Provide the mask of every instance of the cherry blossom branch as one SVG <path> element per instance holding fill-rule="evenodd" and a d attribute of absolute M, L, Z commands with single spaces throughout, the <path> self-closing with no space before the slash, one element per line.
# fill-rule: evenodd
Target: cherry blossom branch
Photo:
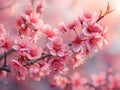
<path fill-rule="evenodd" d="M 95 89 L 96 90 L 98 89 L 94 86 L 94 85 L 90 83 L 88 83 L 84 84 Z"/>
<path fill-rule="evenodd" d="M 50 56 L 53 56 L 49 53 L 42 55 L 41 57 L 36 59 L 32 59 L 26 62 L 26 64 L 22 66 L 32 65 L 40 60 Z"/>
<path fill-rule="evenodd" d="M 116 9 L 112 9 L 111 11 L 109 3 L 109 1 L 105 12 L 102 16 L 102 11 L 101 9 L 99 17 L 96 22 L 98 22 L 99 21 L 107 15 L 114 11 Z"/>
<path fill-rule="evenodd" d="M 34 59 L 29 60 L 25 65 L 22 66 L 32 65 L 40 60 L 50 56 L 53 56 L 49 53 L 42 55 L 40 58 Z M 8 54 L 8 52 L 4 55 L 0 55 L 3 57 L 5 57 L 4 63 L 2 67 L 0 67 L 0 70 L 3 70 L 7 72 L 10 72 L 10 67 L 8 66 L 6 66 L 6 56 L 5 58 L 6 54 L 7 54 L 7 55 L 13 52 L 10 52 L 10 49 Z"/>
<path fill-rule="evenodd" d="M 9 50 L 6 52 L 5 52 L 2 54 L 0 56 L 1 59 L 4 58 L 4 61 L 2 67 L 0 67 L 0 70 L 4 70 L 5 71 L 10 72 L 10 67 L 6 65 L 7 63 L 7 55 L 12 54 L 10 53 L 14 53 L 12 52 L 15 50 L 11 49 Z"/>
<path fill-rule="evenodd" d="M 6 56 L 12 54 L 15 50 L 11 48 L 11 49 L 6 52 Z M 5 57 L 5 53 L 1 53 L 3 54 L 0 54 L 0 60 L 4 58 Z"/>

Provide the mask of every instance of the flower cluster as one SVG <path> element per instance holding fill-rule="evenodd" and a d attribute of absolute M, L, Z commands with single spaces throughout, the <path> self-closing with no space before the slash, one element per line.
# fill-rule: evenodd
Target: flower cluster
<path fill-rule="evenodd" d="M 64 76 L 60 76 L 54 77 L 54 81 L 52 81 L 52 84 L 56 85 L 57 86 L 58 86 L 63 89 L 64 88 L 68 88 L 69 84 L 72 88 L 73 89 L 70 89 L 70 86 L 69 89 L 64 89 L 66 90 L 119 90 L 120 88 L 120 80 L 119 75 L 120 75 L 119 73 L 115 73 L 111 72 L 112 73 L 106 72 L 101 72 L 97 74 L 93 74 L 91 75 L 91 79 L 89 79 L 86 77 L 81 76 L 80 74 L 76 72 L 77 73 L 75 73 L 71 76 L 66 77 Z"/>
<path fill-rule="evenodd" d="M 0 62 L 0 79 L 4 79 L 7 75 L 9 71 L 10 72 L 10 76 L 17 79 L 18 80 L 24 80 L 28 77 L 34 80 L 39 80 L 44 77 L 49 77 L 50 81 L 51 81 L 51 85 L 60 86 L 63 88 L 65 88 L 71 84 L 73 85 L 73 90 L 79 90 L 75 88 L 77 87 L 78 88 L 82 86 L 87 85 L 88 80 L 84 77 L 80 77 L 77 73 L 71 77 L 66 77 L 65 74 L 71 67 L 74 68 L 84 63 L 87 58 L 98 51 L 107 42 L 106 38 L 104 37 L 106 33 L 107 29 L 103 27 L 98 22 L 105 14 L 104 15 L 97 18 L 96 12 L 92 13 L 86 12 L 81 12 L 80 16 L 70 24 L 64 24 L 62 21 L 60 24 L 60 28 L 56 29 L 47 24 L 45 24 L 41 16 L 41 15 L 43 11 L 46 6 L 44 0 L 37 2 L 33 0 L 30 0 L 31 2 L 30 8 L 26 10 L 24 14 L 16 19 L 17 35 L 16 33 L 15 39 L 10 38 L 10 35 L 7 34 L 7 32 L 3 26 L 4 25 L 0 25 Z M 105 84 L 106 75 L 105 74 L 101 74 L 99 75 L 93 75 L 92 78 L 94 82 L 94 87 L 97 87 Z M 111 89 L 112 88 L 117 86 L 118 85 L 117 80 L 117 76 L 109 76 L 110 85 L 111 83 L 112 85 Z M 68 33 L 72 32 L 71 40 L 66 43 L 64 39 L 61 35 L 61 34 Z M 43 48 L 39 43 L 43 43 L 40 41 L 41 37 L 41 36 L 46 38 L 46 43 Z M 106 15 L 110 13 L 108 9 Z M 6 58 L 9 57 L 11 58 Z"/>

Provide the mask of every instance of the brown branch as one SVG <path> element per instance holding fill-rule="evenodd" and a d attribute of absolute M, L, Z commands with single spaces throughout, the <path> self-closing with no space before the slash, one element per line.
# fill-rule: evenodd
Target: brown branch
<path fill-rule="evenodd" d="M 49 53 L 42 55 L 40 58 L 34 59 L 29 60 L 25 65 L 22 66 L 32 65 L 40 60 L 50 56 L 53 56 Z"/>
<path fill-rule="evenodd" d="M 33 59 L 29 60 L 25 65 L 22 66 L 32 65 L 40 60 L 50 56 L 53 56 L 49 53 L 47 54 L 45 54 L 40 57 L 41 58 Z M 7 72 L 10 72 L 10 67 L 8 66 L 4 66 L 4 64 L 1 68 L 0 66 L 0 70 L 3 70 Z M 8 51 L 10 52 L 8 53 L 7 51 L 7 55 L 13 52 Z M 5 55 L 1 55 L 2 59 L 4 56 Z"/>
<path fill-rule="evenodd" d="M 88 83 L 84 84 L 95 89 L 96 90 L 98 89 L 94 86 L 94 85 L 90 83 Z"/>
<path fill-rule="evenodd" d="M 6 55 L 9 55 L 15 51 L 15 50 L 11 48 L 11 49 L 6 52 Z M 5 57 L 5 53 L 1 54 L 0 55 L 0 60 L 4 58 Z"/>
<path fill-rule="evenodd" d="M 8 66 L 2 66 L 4 67 L 0 67 L 0 70 L 3 70 L 7 72 L 10 72 L 10 67 Z"/>

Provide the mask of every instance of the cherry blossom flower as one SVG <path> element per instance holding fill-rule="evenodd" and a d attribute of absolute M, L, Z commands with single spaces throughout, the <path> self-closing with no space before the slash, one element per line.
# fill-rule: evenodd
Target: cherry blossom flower
<path fill-rule="evenodd" d="M 32 78 L 37 81 L 40 81 L 41 79 L 40 73 L 38 72 L 40 72 L 39 67 L 39 65 L 37 64 L 30 66 L 28 70 L 29 70 L 30 78 Z"/>
<path fill-rule="evenodd" d="M 47 36 L 50 40 L 55 39 L 56 35 L 56 34 L 55 30 L 51 28 L 51 26 L 47 24 L 48 25 L 44 25 L 42 28 L 43 31 L 46 36 L 47 34 Z"/>
<path fill-rule="evenodd" d="M 104 31 L 102 26 L 100 26 L 97 22 L 96 24 L 95 20 L 94 20 L 87 22 L 83 22 L 83 34 L 87 36 L 98 35 L 98 34 L 102 34 L 103 30 Z"/>
<path fill-rule="evenodd" d="M 41 66 L 40 69 L 40 73 L 41 77 L 45 77 L 45 76 L 49 75 L 50 71 L 50 65 L 47 63 L 43 63 L 45 64 Z"/>
<path fill-rule="evenodd" d="M 73 22 L 67 25 L 68 29 L 71 30 L 75 30 L 78 26 L 79 28 L 80 22 L 78 20 L 74 20 Z"/>
<path fill-rule="evenodd" d="M 55 76 L 55 78 L 54 78 L 56 82 L 56 85 L 63 89 L 67 86 L 66 85 L 70 83 L 70 81 L 67 77 L 61 76 Z"/>
<path fill-rule="evenodd" d="M 69 31 L 69 29 L 67 25 L 64 25 L 66 24 L 62 21 L 59 23 L 60 29 L 59 28 L 60 32 L 64 33 L 65 32 Z"/>
<path fill-rule="evenodd" d="M 31 31 L 26 19 L 22 16 L 18 18 L 16 22 L 18 31 L 19 33 L 24 35 L 28 35 L 30 31 Z"/>
<path fill-rule="evenodd" d="M 95 12 L 89 13 L 91 12 L 83 12 L 83 10 L 80 14 L 79 19 L 80 22 L 86 21 L 90 21 L 94 19 L 96 17 L 97 13 Z"/>
<path fill-rule="evenodd" d="M 89 38 L 86 42 L 86 44 L 89 50 L 93 52 L 97 52 L 99 48 L 101 48 L 103 46 L 104 42 L 104 38 L 100 35 L 95 35 L 97 36 L 93 36 Z"/>
<path fill-rule="evenodd" d="M 31 9 L 29 12 L 28 10 L 26 14 L 22 16 L 17 19 L 17 26 L 19 33 L 25 35 L 29 35 L 30 33 L 40 29 L 42 27 L 43 23 L 43 22 L 40 18 L 39 14 L 37 13 L 33 10 L 33 12 Z M 27 16 L 27 14 L 28 14 L 28 15 Z"/>
<path fill-rule="evenodd" d="M 40 18 L 39 14 L 34 11 L 29 15 L 30 16 L 26 15 L 26 19 L 29 25 L 30 23 L 31 27 L 34 27 L 30 29 L 40 29 L 40 28 L 43 24 L 43 22 Z"/>
<path fill-rule="evenodd" d="M 55 56 L 57 55 L 61 57 L 65 56 L 68 50 L 68 46 L 65 44 L 63 44 L 63 39 L 59 37 L 58 37 L 56 38 L 55 39 L 55 40 L 48 42 L 47 46 L 50 51 L 50 55 L 51 53 L 54 57 Z"/>
<path fill-rule="evenodd" d="M 75 36 L 74 35 L 72 42 L 72 50 L 75 52 L 79 52 L 81 50 L 82 44 L 85 38 L 86 40 L 86 37 L 82 34 L 80 34 Z"/>
<path fill-rule="evenodd" d="M 5 35 L 3 39 L 0 39 L 0 46 L 4 49 L 2 50 L 6 51 L 12 48 L 13 42 L 11 38 L 9 37 L 11 36 L 6 35 L 6 37 Z"/>
<path fill-rule="evenodd" d="M 105 84 L 106 82 L 106 73 L 102 72 L 101 73 L 97 75 L 98 74 L 92 74 L 91 79 L 92 77 L 93 83 L 93 84 L 97 87 Z"/>
<path fill-rule="evenodd" d="M 44 10 L 47 6 L 45 1 L 47 0 L 40 0 L 42 1 L 36 0 L 36 3 L 35 1 L 34 5 L 36 9 L 36 12 L 42 14 Z"/>
<path fill-rule="evenodd" d="M 49 62 L 51 70 L 51 71 L 57 73 L 55 72 L 59 72 L 63 70 L 64 70 L 65 66 L 65 61 L 61 58 L 57 57 L 52 59 L 49 61 Z"/>
<path fill-rule="evenodd" d="M 73 87 L 72 86 L 73 90 L 78 90 L 74 88 L 78 88 L 86 84 L 87 83 L 87 79 L 85 77 L 81 77 L 78 73 L 74 73 L 72 77 L 71 76 L 71 80 Z"/>
<path fill-rule="evenodd" d="M 29 59 L 33 59 L 40 58 L 43 50 L 41 50 L 43 49 L 39 47 L 39 49 L 37 46 L 33 45 L 28 49 L 30 50 L 27 50 L 27 56 Z"/>
<path fill-rule="evenodd" d="M 72 58 L 73 64 L 73 68 L 76 68 L 77 67 L 85 62 L 85 60 L 86 59 L 82 58 L 82 53 L 80 52 L 75 54 L 73 60 Z"/>
<path fill-rule="evenodd" d="M 13 73 L 11 73 L 13 77 L 16 77 L 18 81 L 19 80 L 25 80 L 28 73 L 28 70 L 24 67 L 17 61 L 16 60 L 12 60 L 10 61 L 11 71 Z"/>
<path fill-rule="evenodd" d="M 109 82 L 109 86 L 111 89 L 116 88 L 120 88 L 120 76 L 119 78 L 120 74 L 120 73 L 116 73 L 115 75 L 111 75 L 108 77 L 110 84 Z"/>
<path fill-rule="evenodd" d="M 19 38 L 17 38 L 14 40 L 14 44 L 12 48 L 15 50 L 25 51 L 29 49 L 30 46 L 31 48 L 32 44 L 29 37 L 21 38 L 17 37 Z"/>

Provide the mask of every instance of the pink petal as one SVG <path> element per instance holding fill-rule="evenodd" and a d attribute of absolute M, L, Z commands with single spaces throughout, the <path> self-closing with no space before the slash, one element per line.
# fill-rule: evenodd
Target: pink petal
<path fill-rule="evenodd" d="M 49 50 L 53 49 L 54 45 L 53 46 L 53 42 L 49 42 L 47 45 L 48 49 L 51 49 Z"/>
<path fill-rule="evenodd" d="M 74 44 L 73 43 L 72 48 L 74 52 L 79 52 L 80 50 L 80 45 L 78 44 Z"/>
<path fill-rule="evenodd" d="M 50 54 L 53 54 L 51 55 L 56 56 L 56 52 L 53 48 L 53 50 L 50 50 Z"/>
<path fill-rule="evenodd" d="M 63 57 L 65 54 L 63 51 L 59 50 L 57 53 L 58 56 Z"/>

